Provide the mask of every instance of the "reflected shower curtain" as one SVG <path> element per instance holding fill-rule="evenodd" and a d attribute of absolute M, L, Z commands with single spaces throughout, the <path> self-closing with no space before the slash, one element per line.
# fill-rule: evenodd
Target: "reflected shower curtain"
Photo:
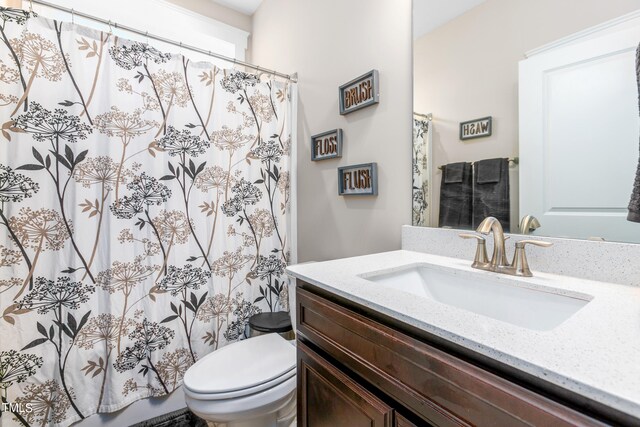
<path fill-rule="evenodd" d="M 292 122 L 289 83 L 261 80 L 255 75 L 216 67 L 92 29 L 36 17 L 11 9 L 1 9 L 0 86 L 0 391 L 4 405 L 2 425 L 66 425 L 95 413 L 115 411 L 143 397 L 166 395 L 179 386 L 188 367 L 208 353 L 243 337 L 248 317 L 257 312 L 287 309 L 287 291 L 283 271 L 288 259 L 289 181 Z"/>
<path fill-rule="evenodd" d="M 431 138 L 432 132 L 430 120 L 426 120 L 420 115 L 414 115 L 413 122 L 413 139 L 412 150 L 413 154 L 412 175 L 412 225 L 417 226 L 429 226 L 429 205 L 430 157 Z"/>

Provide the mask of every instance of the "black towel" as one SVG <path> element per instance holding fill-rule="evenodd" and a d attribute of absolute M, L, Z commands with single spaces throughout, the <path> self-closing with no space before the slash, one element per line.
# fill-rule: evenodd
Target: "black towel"
<path fill-rule="evenodd" d="M 629 213 L 628 211 L 627 221 L 640 222 L 640 159 L 639 161 L 635 179 L 630 202 L 628 207 Z M 640 106 L 640 44 L 636 51 L 636 72 L 638 89 L 639 95 L 639 108 Z"/>
<path fill-rule="evenodd" d="M 471 201 L 472 179 L 472 171 L 471 164 L 466 162 L 450 164 L 443 166 L 443 174 L 441 184 L 440 194 L 439 227 L 445 227 L 462 228 L 467 229 L 471 228 Z"/>
<path fill-rule="evenodd" d="M 474 167 L 473 192 L 473 220 L 472 225 L 475 229 L 485 217 L 492 216 L 498 219 L 507 233 L 510 229 L 509 215 L 510 211 L 509 182 L 509 162 L 507 158 L 497 158 L 495 159 L 488 159 L 475 162 Z"/>

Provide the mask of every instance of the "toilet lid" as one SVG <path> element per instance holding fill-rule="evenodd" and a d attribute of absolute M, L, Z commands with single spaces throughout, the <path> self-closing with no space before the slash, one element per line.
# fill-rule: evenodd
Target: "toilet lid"
<path fill-rule="evenodd" d="M 241 341 L 222 348 L 206 356 L 188 369 L 184 377 L 184 386 L 194 393 L 223 393 L 251 388 L 283 376 L 292 370 L 296 364 L 296 348 L 278 334 L 267 334 Z"/>

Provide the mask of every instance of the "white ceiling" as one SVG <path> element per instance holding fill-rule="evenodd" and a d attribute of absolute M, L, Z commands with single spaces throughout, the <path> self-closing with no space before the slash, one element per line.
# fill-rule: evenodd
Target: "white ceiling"
<path fill-rule="evenodd" d="M 413 0 L 413 38 L 414 40 L 430 32 L 452 20 L 456 17 L 477 6 L 486 0 Z"/>
<path fill-rule="evenodd" d="M 445 24 L 460 15 L 484 2 L 485 0 L 413 0 L 413 36 L 414 40 L 428 33 Z M 216 3 L 250 16 L 255 12 L 262 2 L 262 0 L 210 0 Z"/>
<path fill-rule="evenodd" d="M 254 13 L 261 4 L 262 0 L 211 0 L 214 2 L 244 14 L 250 16 Z"/>

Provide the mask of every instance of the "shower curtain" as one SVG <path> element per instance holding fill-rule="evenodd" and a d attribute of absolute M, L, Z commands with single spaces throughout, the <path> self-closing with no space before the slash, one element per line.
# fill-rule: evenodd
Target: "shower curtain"
<path fill-rule="evenodd" d="M 15 9 L 0 9 L 0 275 L 0 390 L 3 406 L 2 425 L 65 426 L 97 412 L 112 412 L 142 398 L 167 394 L 180 385 L 186 369 L 206 354 L 244 336 L 247 319 L 256 312 L 287 310 L 287 288 L 283 271 L 290 255 L 287 231 L 290 219 L 291 85 L 236 70 L 225 70 L 96 30 L 33 16 Z"/>
<path fill-rule="evenodd" d="M 417 226 L 430 226 L 429 203 L 430 171 L 430 158 L 431 136 L 432 132 L 431 127 L 431 121 L 421 118 L 422 116 L 414 115 L 413 124 L 413 137 L 412 150 L 413 154 L 412 173 L 412 225 Z"/>

